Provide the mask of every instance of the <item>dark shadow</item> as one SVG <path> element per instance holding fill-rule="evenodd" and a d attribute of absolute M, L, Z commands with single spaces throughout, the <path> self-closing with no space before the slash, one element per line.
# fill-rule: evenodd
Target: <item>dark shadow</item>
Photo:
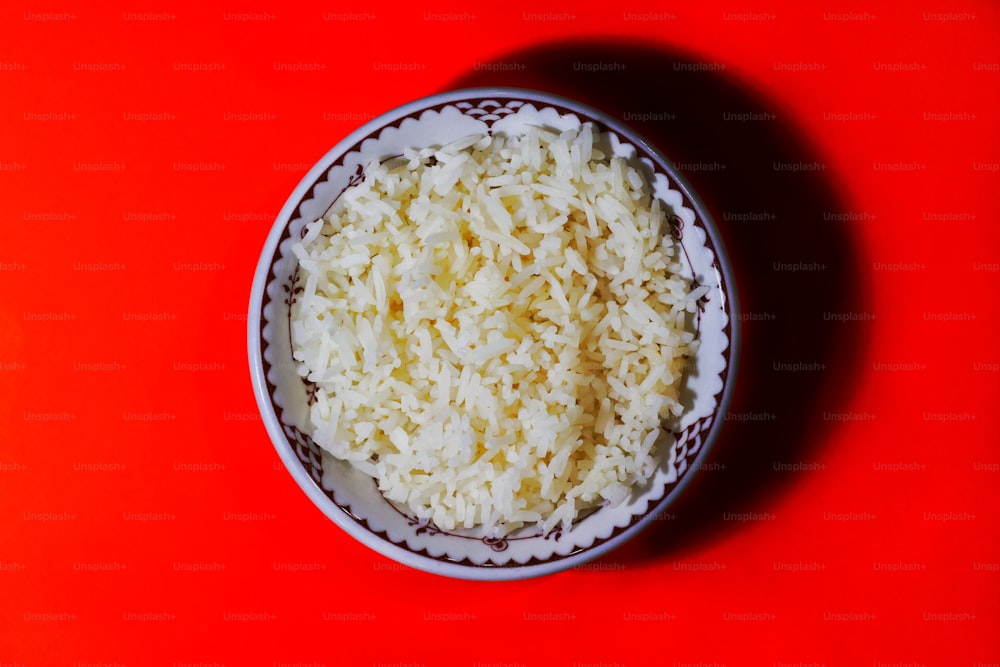
<path fill-rule="evenodd" d="M 533 47 L 481 64 L 448 87 L 506 86 L 535 89 L 560 94 L 587 103 L 634 127 L 674 162 L 713 214 L 734 265 L 742 315 L 743 347 L 735 396 L 725 427 L 706 464 L 665 518 L 628 545 L 605 558 L 638 564 L 653 559 L 678 558 L 718 535 L 747 526 L 745 514 L 770 515 L 781 493 L 823 471 L 795 471 L 794 465 L 821 463 L 823 441 L 841 422 L 831 416 L 847 411 L 872 324 L 840 320 L 845 313 L 867 313 L 869 298 L 852 235 L 854 223 L 839 219 L 851 203 L 835 189 L 831 170 L 776 103 L 737 80 L 718 64 L 702 62 L 687 55 L 633 43 L 567 42 Z"/>

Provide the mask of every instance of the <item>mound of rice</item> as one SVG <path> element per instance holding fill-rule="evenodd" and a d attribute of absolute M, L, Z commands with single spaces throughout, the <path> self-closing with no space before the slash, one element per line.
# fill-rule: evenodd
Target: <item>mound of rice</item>
<path fill-rule="evenodd" d="M 640 172 L 600 151 L 600 135 L 590 124 L 561 134 L 534 128 L 522 136 L 471 136 L 442 147 L 407 151 L 402 158 L 367 165 L 362 180 L 346 189 L 323 218 L 308 224 L 302 241 L 294 246 L 304 290 L 292 309 L 292 340 L 299 374 L 316 387 L 310 414 L 314 440 L 327 451 L 375 478 L 382 495 L 442 529 L 482 527 L 488 535 L 502 535 L 533 522 L 546 531 L 569 526 L 582 510 L 625 501 L 634 485 L 646 483 L 666 453 L 656 447 L 663 419 L 682 414 L 677 395 L 685 361 L 696 343 L 684 324 L 704 290 L 682 280 L 663 212 Z"/>

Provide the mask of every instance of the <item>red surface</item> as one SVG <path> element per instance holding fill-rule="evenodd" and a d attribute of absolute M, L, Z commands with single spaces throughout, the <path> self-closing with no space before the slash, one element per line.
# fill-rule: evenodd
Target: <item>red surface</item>
<path fill-rule="evenodd" d="M 1000 663 L 999 352 L 997 346 L 1000 230 L 1000 11 L 990 2 L 846 3 L 723 2 L 512 8 L 504 3 L 330 7 L 270 2 L 209 2 L 188 9 L 72 2 L 4 6 L 0 17 L 0 664 L 37 665 L 706 665 L 975 665 Z M 589 567 L 538 580 L 495 585 L 448 580 L 398 567 L 351 540 L 315 509 L 283 469 L 257 415 L 246 362 L 245 313 L 256 259 L 274 216 L 308 167 L 361 121 L 417 97 L 468 83 L 521 85 L 566 93 L 606 109 L 640 128 L 684 170 L 714 212 L 737 269 L 745 319 L 744 361 L 732 417 L 705 470 L 672 514 L 630 544 Z"/>

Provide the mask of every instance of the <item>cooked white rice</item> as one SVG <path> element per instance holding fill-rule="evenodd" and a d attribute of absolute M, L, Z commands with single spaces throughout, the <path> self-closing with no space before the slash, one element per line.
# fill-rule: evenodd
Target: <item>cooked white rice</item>
<path fill-rule="evenodd" d="M 640 172 L 601 151 L 597 130 L 586 125 L 561 134 L 534 128 L 522 136 L 471 136 L 439 148 L 407 151 L 401 160 L 367 164 L 362 181 L 346 189 L 323 218 L 307 225 L 305 237 L 293 249 L 300 265 L 301 294 L 293 308 L 292 335 L 299 374 L 317 387 L 310 414 L 314 440 L 327 451 L 375 478 L 383 495 L 444 530 L 480 526 L 494 536 L 533 522 L 546 530 L 569 525 L 581 511 L 602 504 L 622 503 L 633 486 L 647 481 L 667 452 L 655 447 L 663 418 L 681 415 L 678 393 L 685 359 L 696 344 L 684 324 L 696 301 L 675 257 L 662 210 Z"/>

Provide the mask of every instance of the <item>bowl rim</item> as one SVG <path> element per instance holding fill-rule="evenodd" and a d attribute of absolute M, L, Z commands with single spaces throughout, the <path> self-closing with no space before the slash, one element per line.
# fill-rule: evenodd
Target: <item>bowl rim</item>
<path fill-rule="evenodd" d="M 513 580 L 540 576 L 569 569 L 599 558 L 641 532 L 682 495 L 718 438 L 732 402 L 740 363 L 741 337 L 739 302 L 733 268 L 723 240 L 709 209 L 669 159 L 638 132 L 615 117 L 579 101 L 556 94 L 518 87 L 480 87 L 450 90 L 422 97 L 384 112 L 353 130 L 319 158 L 289 195 L 272 224 L 259 256 L 250 292 L 247 335 L 250 376 L 257 405 L 270 440 L 285 468 L 318 509 L 352 537 L 378 553 L 412 568 L 454 578 L 485 581 Z M 373 133 L 419 110 L 471 100 L 483 100 L 511 98 L 532 103 L 536 108 L 559 107 L 570 112 L 578 111 L 597 121 L 652 157 L 657 171 L 661 170 L 668 177 L 671 189 L 679 191 L 693 210 L 712 247 L 721 282 L 722 308 L 729 316 L 728 360 L 713 422 L 703 437 L 702 445 L 686 472 L 671 490 L 641 516 L 592 546 L 578 549 L 565 555 L 525 564 L 514 561 L 501 565 L 458 562 L 414 552 L 376 534 L 326 495 L 304 468 L 291 447 L 271 403 L 261 347 L 261 329 L 265 293 L 274 259 L 287 227 L 303 200 L 336 160 Z"/>

